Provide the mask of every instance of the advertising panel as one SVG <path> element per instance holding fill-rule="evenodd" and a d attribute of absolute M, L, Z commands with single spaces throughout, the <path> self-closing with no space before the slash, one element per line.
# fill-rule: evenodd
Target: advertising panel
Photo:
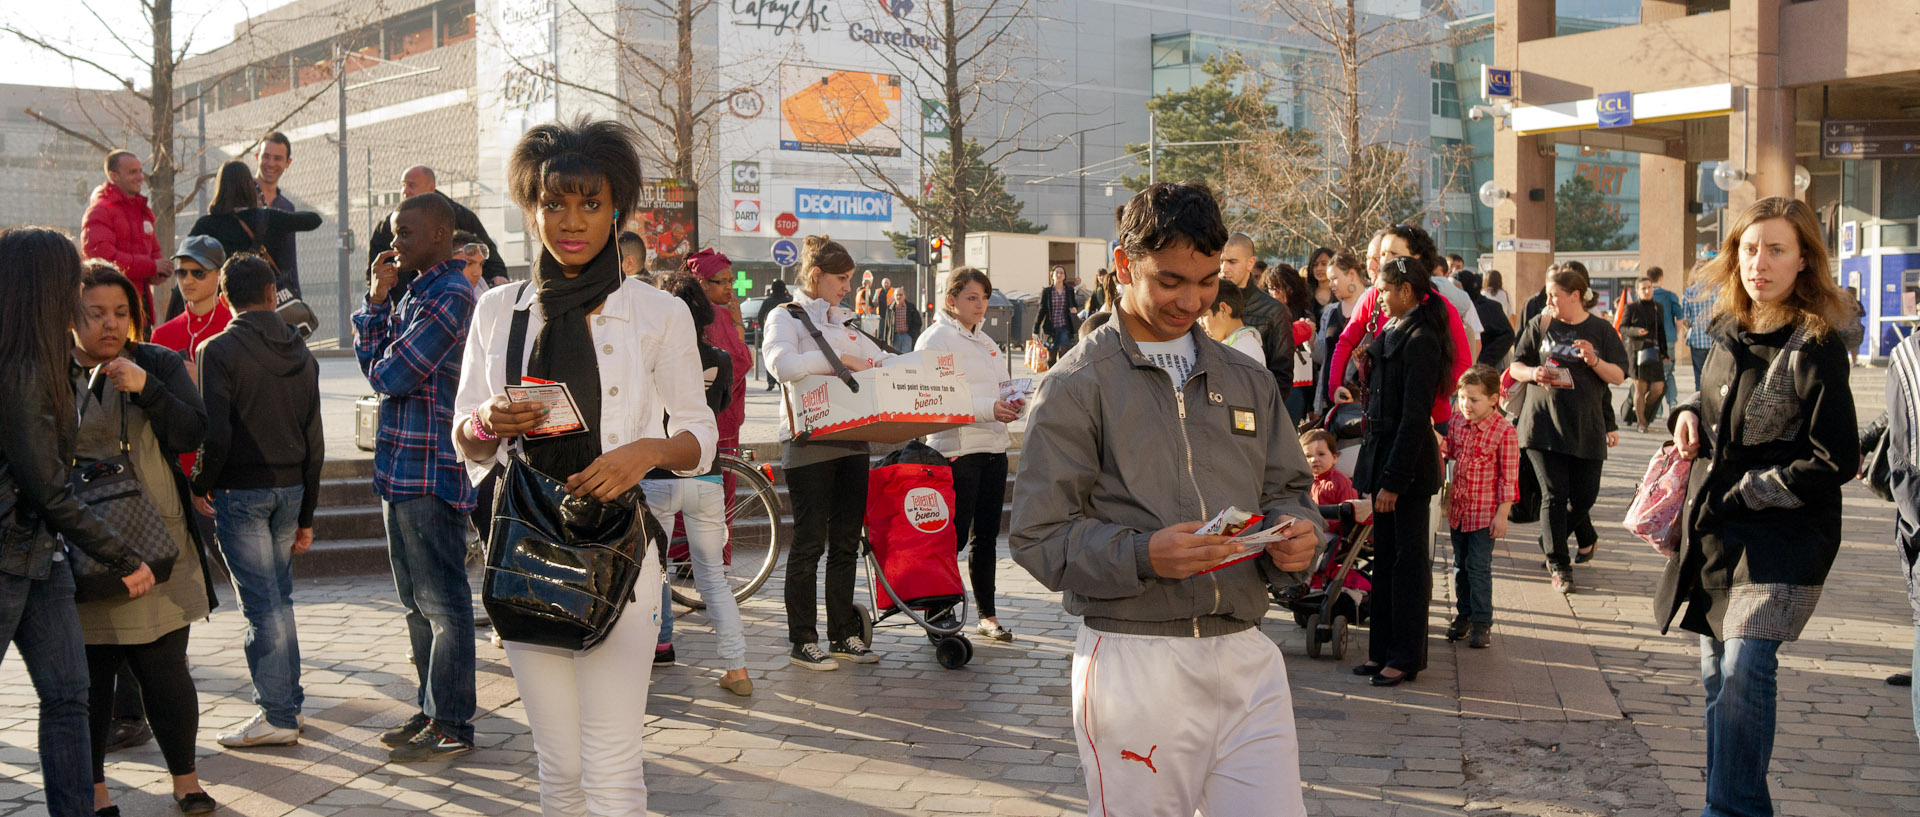
<path fill-rule="evenodd" d="M 650 179 L 641 189 L 635 212 L 626 218 L 622 229 L 639 234 L 646 242 L 648 254 L 647 269 L 657 272 L 680 271 L 687 255 L 700 245 L 697 202 L 680 179 Z"/>
<path fill-rule="evenodd" d="M 903 151 L 898 126 L 902 93 L 898 75 L 785 64 L 780 69 L 781 107 L 780 149 L 791 151 L 844 153 L 896 157 Z"/>

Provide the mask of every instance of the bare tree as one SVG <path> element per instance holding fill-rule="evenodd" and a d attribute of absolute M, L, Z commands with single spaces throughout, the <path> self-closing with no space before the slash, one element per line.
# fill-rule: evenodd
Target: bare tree
<path fill-rule="evenodd" d="M 875 50 L 907 80 L 902 86 L 926 90 L 944 121 L 945 145 L 924 146 L 922 116 L 917 100 L 902 100 L 909 110 L 900 118 L 878 117 L 898 138 L 902 154 L 914 157 L 918 167 L 939 156 L 948 164 L 928 176 L 941 190 L 924 190 L 917 178 L 899 178 L 899 165 L 870 154 L 849 151 L 838 154 L 868 187 L 885 192 L 905 205 L 921 223 L 946 234 L 953 267 L 965 266 L 965 237 L 972 223 L 987 221 L 1005 193 L 971 189 L 967 182 L 983 178 L 976 165 L 996 166 L 1013 154 L 1047 152 L 1067 141 L 1055 135 L 1033 145 L 1028 135 L 1041 131 L 1050 115 L 1031 116 L 1039 97 L 1053 92 L 1035 90 L 1040 67 L 1038 58 L 1024 53 L 1026 28 L 1037 24 L 1032 0 L 932 0 L 925 14 L 901 13 L 892 20 L 905 29 L 900 36 L 875 36 Z"/>
<path fill-rule="evenodd" d="M 125 37 L 87 0 L 78 4 L 98 25 L 97 31 L 146 70 L 144 77 L 123 73 L 85 55 L 89 48 L 58 40 L 11 25 L 0 25 L 0 31 L 70 62 L 104 74 L 119 85 L 122 91 L 106 98 L 104 106 L 79 105 L 86 126 L 65 123 L 28 108 L 27 115 L 106 154 L 120 148 L 115 134 L 131 133 L 147 143 L 152 153 L 145 165 L 155 218 L 155 232 L 164 247 L 172 244 L 178 214 L 184 212 L 201 193 L 214 174 L 195 175 L 187 192 L 179 194 L 177 180 L 186 165 L 175 153 L 176 120 L 234 76 L 240 76 L 252 66 L 252 60 L 234 60 L 234 66 L 199 83 L 195 94 L 175 90 L 175 75 L 193 48 L 194 32 L 188 31 L 181 43 L 175 47 L 173 0 L 140 0 L 140 7 L 149 37 L 146 42 Z M 330 82 L 305 97 L 277 122 L 257 132 L 263 134 L 279 128 L 342 79 L 338 70 Z M 379 14 L 385 3 L 375 3 L 369 14 Z M 246 41 L 251 26 L 236 40 Z M 98 37 L 87 44 L 98 45 Z"/>
<path fill-rule="evenodd" d="M 1302 64 L 1300 71 L 1276 78 L 1296 84 L 1305 94 L 1317 120 L 1329 124 L 1321 144 L 1310 150 L 1283 133 L 1264 134 L 1242 152 L 1249 164 L 1231 173 L 1245 189 L 1290 191 L 1301 200 L 1293 204 L 1267 201 L 1274 222 L 1270 226 L 1307 247 L 1331 240 L 1347 248 L 1361 246 L 1375 228 L 1418 210 L 1418 174 L 1412 163 L 1416 144 L 1395 142 L 1391 130 L 1395 105 L 1384 116 L 1366 104 L 1382 85 L 1377 75 L 1383 61 L 1435 45 L 1439 40 L 1433 20 L 1452 17 L 1450 1 L 1431 2 L 1418 20 L 1362 14 L 1358 0 L 1266 0 L 1265 8 L 1290 30 L 1323 44 L 1331 59 Z M 1279 213 L 1298 204 L 1289 218 Z"/>
<path fill-rule="evenodd" d="M 614 53 L 620 81 L 610 88 L 564 75 L 556 65 L 519 56 L 507 48 L 508 59 L 526 75 L 603 101 L 635 124 L 643 157 L 688 186 L 688 195 L 695 198 L 717 170 L 715 132 L 733 95 L 752 91 L 750 86 L 719 88 L 716 54 L 695 44 L 698 27 L 720 4 L 718 0 L 641 0 L 630 8 L 642 26 L 626 26 L 617 18 L 610 23 L 568 0 L 569 22 L 577 24 L 595 43 L 578 47 L 597 52 L 608 48 Z M 641 29 L 657 26 L 672 31 L 670 56 Z"/>

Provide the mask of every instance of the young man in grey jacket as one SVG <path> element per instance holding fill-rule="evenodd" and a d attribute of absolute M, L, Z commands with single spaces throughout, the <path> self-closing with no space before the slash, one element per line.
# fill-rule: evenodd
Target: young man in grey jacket
<path fill-rule="evenodd" d="M 1161 183 L 1140 192 L 1121 209 L 1115 263 L 1122 290 L 1115 320 L 1095 330 L 1061 360 L 1043 382 L 1033 408 L 1015 489 L 1011 547 L 1015 559 L 1049 589 L 1063 591 L 1065 610 L 1083 618 L 1072 669 L 1073 718 L 1092 815 L 1303 815 L 1296 736 L 1283 657 L 1257 627 L 1268 605 L 1267 578 L 1308 568 L 1322 525 L 1307 495 L 1312 479 L 1273 377 L 1248 357 L 1229 351 L 1196 326 L 1217 296 L 1221 249 L 1227 238 L 1217 203 L 1205 186 Z M 1278 526 L 1285 535 L 1260 554 L 1211 571 L 1207 570 L 1241 551 L 1224 536 L 1195 534 L 1205 521 L 1230 505 L 1266 517 L 1250 531 Z"/>

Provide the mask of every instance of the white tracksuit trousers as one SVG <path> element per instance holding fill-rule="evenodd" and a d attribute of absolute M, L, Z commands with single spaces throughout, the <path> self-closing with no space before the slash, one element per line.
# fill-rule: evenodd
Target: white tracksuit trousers
<path fill-rule="evenodd" d="M 1089 817 L 1181 817 L 1197 813 L 1210 817 L 1302 817 L 1305 813 L 1299 770 L 1299 749 L 1287 676 L 1281 652 L 1257 627 L 1227 636 L 1202 638 L 1124 635 L 1080 627 L 1072 667 L 1073 720 L 1089 797 Z"/>

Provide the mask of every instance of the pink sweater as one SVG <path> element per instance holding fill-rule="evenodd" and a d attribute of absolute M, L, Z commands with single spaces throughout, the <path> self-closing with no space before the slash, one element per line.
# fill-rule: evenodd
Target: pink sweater
<path fill-rule="evenodd" d="M 1357 302 L 1355 314 L 1347 323 L 1338 340 L 1334 351 L 1327 388 L 1330 400 L 1343 384 L 1346 368 L 1353 351 L 1377 316 L 1384 326 L 1385 314 L 1377 309 L 1378 290 L 1370 287 Z M 1436 294 L 1429 298 L 1429 305 L 1436 301 L 1445 306 L 1449 319 L 1454 361 L 1451 375 L 1436 396 L 1432 417 L 1435 423 L 1446 423 L 1452 416 L 1451 397 L 1455 390 L 1452 386 L 1473 362 L 1464 324 L 1457 311 L 1447 299 Z"/>

